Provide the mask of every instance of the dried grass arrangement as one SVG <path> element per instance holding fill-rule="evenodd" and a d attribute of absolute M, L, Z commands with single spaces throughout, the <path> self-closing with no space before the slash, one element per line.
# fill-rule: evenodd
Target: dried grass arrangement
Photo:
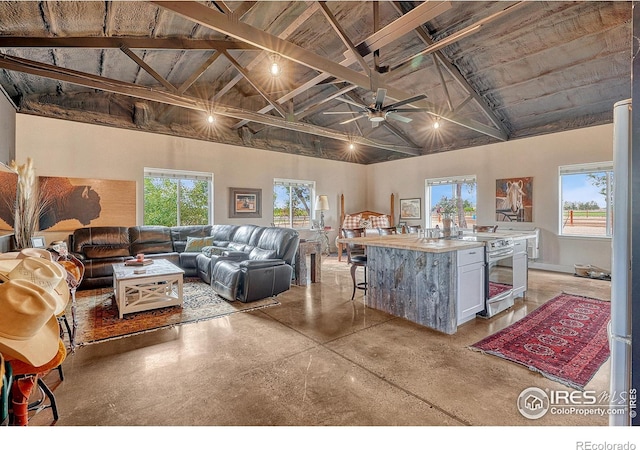
<path fill-rule="evenodd" d="M 27 248 L 31 246 L 31 238 L 35 235 L 38 230 L 39 220 L 45 206 L 45 202 L 39 189 L 32 158 L 27 158 L 26 164 L 18 165 L 15 161 L 11 161 L 10 168 L 15 171 L 18 175 L 14 219 L 14 237 L 17 250 Z"/>

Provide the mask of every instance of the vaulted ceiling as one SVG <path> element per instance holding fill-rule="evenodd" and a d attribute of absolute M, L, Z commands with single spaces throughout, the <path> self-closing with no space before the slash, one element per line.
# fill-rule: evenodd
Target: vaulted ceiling
<path fill-rule="evenodd" d="M 89 1 L 0 1 L 0 86 L 20 113 L 51 117 L 364 164 L 411 157 L 612 122 L 613 103 L 631 97 L 631 2 L 451 1 L 408 2 L 368 1 L 289 2 Z M 277 77 L 268 72 L 273 61 L 282 65 Z"/>

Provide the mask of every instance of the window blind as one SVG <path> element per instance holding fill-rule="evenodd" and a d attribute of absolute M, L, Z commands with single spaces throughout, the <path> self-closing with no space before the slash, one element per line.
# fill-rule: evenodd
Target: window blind
<path fill-rule="evenodd" d="M 207 181 L 211 182 L 213 180 L 213 176 L 211 173 L 186 171 L 172 170 L 161 169 L 145 168 L 144 171 L 144 177 L 158 178 L 179 179 L 185 180 L 200 181 Z"/>
<path fill-rule="evenodd" d="M 601 162 L 597 163 L 582 164 L 567 166 L 559 166 L 559 175 L 567 175 L 582 174 L 600 172 L 607 172 L 613 170 L 613 162 Z"/>

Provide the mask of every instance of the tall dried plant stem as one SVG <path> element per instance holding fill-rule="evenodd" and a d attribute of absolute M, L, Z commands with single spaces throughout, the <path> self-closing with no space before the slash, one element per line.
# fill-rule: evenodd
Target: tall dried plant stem
<path fill-rule="evenodd" d="M 14 221 L 14 237 L 16 244 L 16 248 L 26 248 L 31 246 L 31 239 L 38 230 L 39 220 L 43 207 L 38 188 L 32 159 L 27 157 L 27 161 L 24 165 L 19 165 L 13 160 L 10 167 L 17 172 L 18 176 L 15 210 Z"/>

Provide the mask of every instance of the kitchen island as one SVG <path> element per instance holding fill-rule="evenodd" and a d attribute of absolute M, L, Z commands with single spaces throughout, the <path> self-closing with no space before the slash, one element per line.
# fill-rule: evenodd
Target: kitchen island
<path fill-rule="evenodd" d="M 448 334 L 456 333 L 458 325 L 471 318 L 484 307 L 484 243 L 471 241 L 420 238 L 414 234 L 402 234 L 400 235 L 374 236 L 355 238 L 341 238 L 339 242 L 360 244 L 366 246 L 368 279 L 367 300 L 368 306 Z M 465 271 L 466 281 L 461 284 L 459 279 L 462 274 L 460 268 L 467 265 L 473 270 Z M 458 295 L 464 290 L 463 296 Z M 468 307 L 470 301 L 474 304 Z"/>

